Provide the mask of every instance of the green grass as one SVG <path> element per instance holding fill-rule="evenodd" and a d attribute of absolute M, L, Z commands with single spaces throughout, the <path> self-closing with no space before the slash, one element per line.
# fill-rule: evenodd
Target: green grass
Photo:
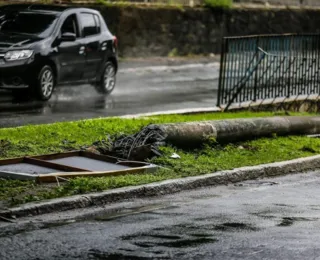
<path fill-rule="evenodd" d="M 251 112 L 240 112 L 236 113 L 212 113 L 193 115 L 166 115 L 136 119 L 127 119 L 113 118 L 86 120 L 73 122 L 58 123 L 47 125 L 36 125 L 14 128 L 0 129 L 0 159 L 14 157 L 29 155 L 37 155 L 45 153 L 51 153 L 78 149 L 83 146 L 92 144 L 93 142 L 105 139 L 107 135 L 114 137 L 124 134 L 132 134 L 138 131 L 145 126 L 154 123 L 160 123 L 181 122 L 205 120 L 227 119 L 238 118 L 259 117 L 274 116 L 273 112 L 261 112 L 257 113 Z M 292 115 L 298 115 L 298 113 L 292 113 Z M 299 113 L 301 115 L 307 115 Z"/>
<path fill-rule="evenodd" d="M 204 0 L 204 5 L 207 7 L 211 8 L 215 8 L 230 9 L 232 6 L 232 2 L 234 1 L 230 0 Z"/>
<path fill-rule="evenodd" d="M 168 179 L 204 174 L 220 170 L 285 160 L 312 155 L 320 152 L 320 139 L 312 139 L 305 137 L 293 137 L 266 138 L 238 144 L 231 144 L 226 146 L 208 145 L 202 149 L 198 150 L 183 151 L 172 147 L 162 147 L 164 156 L 156 159 L 152 162 L 168 168 L 170 170 L 161 170 L 154 174 L 132 175 L 116 177 L 88 178 L 79 178 L 71 180 L 59 187 L 55 185 L 38 185 L 32 182 L 13 181 L 0 179 L 0 205 L 14 205 L 31 201 L 46 199 L 98 191 L 125 186 L 143 184 Z M 126 119 L 112 118 L 88 120 L 47 125 L 27 126 L 16 128 L 0 129 L 0 158 L 4 158 L 58 152 L 77 149 L 89 145 L 98 140 L 104 140 L 108 134 L 113 138 L 122 134 L 131 134 L 136 132 L 146 125 L 153 123 L 183 122 L 190 121 L 272 116 L 276 114 L 269 112 L 261 112 L 257 113 L 247 112 L 239 112 L 237 113 L 213 113 L 193 115 L 166 115 L 146 118 L 132 119 Z M 177 160 L 168 158 L 174 152 L 178 153 L 182 158 Z M 308 115 L 304 114 L 292 113 L 292 115 Z"/>

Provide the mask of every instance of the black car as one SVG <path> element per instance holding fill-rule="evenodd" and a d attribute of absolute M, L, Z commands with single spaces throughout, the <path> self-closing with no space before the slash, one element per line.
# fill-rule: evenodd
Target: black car
<path fill-rule="evenodd" d="M 89 83 L 95 86 L 98 91 L 105 94 L 111 93 L 115 86 L 117 67 L 117 38 L 110 33 L 102 16 L 98 11 L 86 8 L 67 7 L 43 5 L 8 5 L 0 8 L 0 88 L 9 89 L 18 95 L 32 92 L 41 100 L 48 100 L 52 95 L 54 88 L 57 84 L 74 84 Z"/>

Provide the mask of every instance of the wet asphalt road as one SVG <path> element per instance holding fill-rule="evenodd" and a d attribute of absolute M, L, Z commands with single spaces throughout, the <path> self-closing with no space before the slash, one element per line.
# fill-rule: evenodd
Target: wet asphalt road
<path fill-rule="evenodd" d="M 214 58 L 213 60 L 199 61 L 184 61 L 171 65 L 154 62 L 134 63 L 120 63 L 116 89 L 110 96 L 105 96 L 97 94 L 94 88 L 89 85 L 71 86 L 63 86 L 57 89 L 49 102 L 25 101 L 16 101 L 7 93 L 0 92 L 0 127 L 4 127 L 19 126 L 27 124 L 35 124 L 50 123 L 60 121 L 69 121 L 90 118 L 128 115 L 142 113 L 156 112 L 169 110 L 214 107 L 216 102 L 218 83 L 218 76 L 219 63 Z"/>
<path fill-rule="evenodd" d="M 79 211 L 42 216 L 22 220 L 17 224 L 7 224 L 0 221 L 0 259 L 133 259 L 282 259 L 320 259 L 320 204 L 319 199 L 320 171 L 303 174 L 294 175 L 277 178 L 243 182 L 239 184 L 190 191 L 162 197 L 143 200 L 128 201 L 114 205 L 107 206 L 103 209 L 83 209 Z M 103 213 L 111 208 L 124 211 L 116 214 Z M 77 217 L 85 215 L 84 220 L 74 221 Z"/>

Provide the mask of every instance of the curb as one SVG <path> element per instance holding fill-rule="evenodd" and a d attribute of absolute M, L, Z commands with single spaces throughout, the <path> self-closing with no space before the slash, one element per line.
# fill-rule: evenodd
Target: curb
<path fill-rule="evenodd" d="M 211 62 L 209 63 L 193 63 L 177 65 L 157 65 L 153 66 L 135 67 L 123 68 L 118 70 L 118 74 L 125 73 L 139 73 L 147 71 L 150 72 L 163 72 L 171 70 L 184 70 L 200 68 L 219 68 L 219 62 Z"/>
<path fill-rule="evenodd" d="M 198 107 L 200 108 L 184 109 L 171 110 L 163 111 L 151 112 L 147 113 L 133 114 L 129 114 L 121 116 L 117 116 L 116 118 L 130 119 L 135 118 L 152 116 L 167 115 L 172 115 L 176 114 L 183 115 L 194 114 L 209 113 L 222 112 L 222 110 L 218 107 Z"/>
<path fill-rule="evenodd" d="M 49 200 L 45 202 L 33 203 L 27 204 L 23 206 L 9 209 L 0 212 L 0 217 L 5 218 L 16 218 L 43 214 L 76 209 L 93 206 L 97 206 L 135 198 L 140 198 L 174 193 L 186 190 L 209 186 L 224 185 L 243 181 L 253 179 L 278 176 L 295 173 L 299 173 L 320 168 L 320 155 L 310 157 L 302 158 L 281 162 L 265 164 L 249 167 L 243 167 L 232 170 L 227 170 L 205 175 L 164 181 L 150 184 L 116 189 L 99 193 L 94 193 L 83 195 L 79 195 L 66 198 Z"/>
<path fill-rule="evenodd" d="M 211 56 L 205 56 L 191 57 L 193 58 L 187 57 L 158 57 L 136 58 L 126 58 L 123 60 L 119 60 L 119 70 L 124 70 L 134 68 L 145 68 L 159 66 L 177 66 L 193 64 L 203 64 L 216 63 L 220 63 L 220 55 L 216 54 L 216 55 L 209 57 Z"/>

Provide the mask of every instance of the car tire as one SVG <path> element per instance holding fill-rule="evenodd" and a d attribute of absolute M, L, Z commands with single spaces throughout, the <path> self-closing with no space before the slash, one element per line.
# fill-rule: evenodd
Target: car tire
<path fill-rule="evenodd" d="M 49 65 L 44 65 L 38 74 L 36 81 L 35 87 L 36 95 L 39 100 L 46 101 L 50 99 L 54 90 L 56 80 L 55 77 L 53 70 Z"/>
<path fill-rule="evenodd" d="M 106 62 L 103 68 L 100 80 L 96 85 L 96 89 L 98 93 L 104 94 L 107 95 L 111 93 L 114 89 L 116 84 L 116 68 L 114 64 L 112 62 L 108 61 L 109 62 Z"/>

